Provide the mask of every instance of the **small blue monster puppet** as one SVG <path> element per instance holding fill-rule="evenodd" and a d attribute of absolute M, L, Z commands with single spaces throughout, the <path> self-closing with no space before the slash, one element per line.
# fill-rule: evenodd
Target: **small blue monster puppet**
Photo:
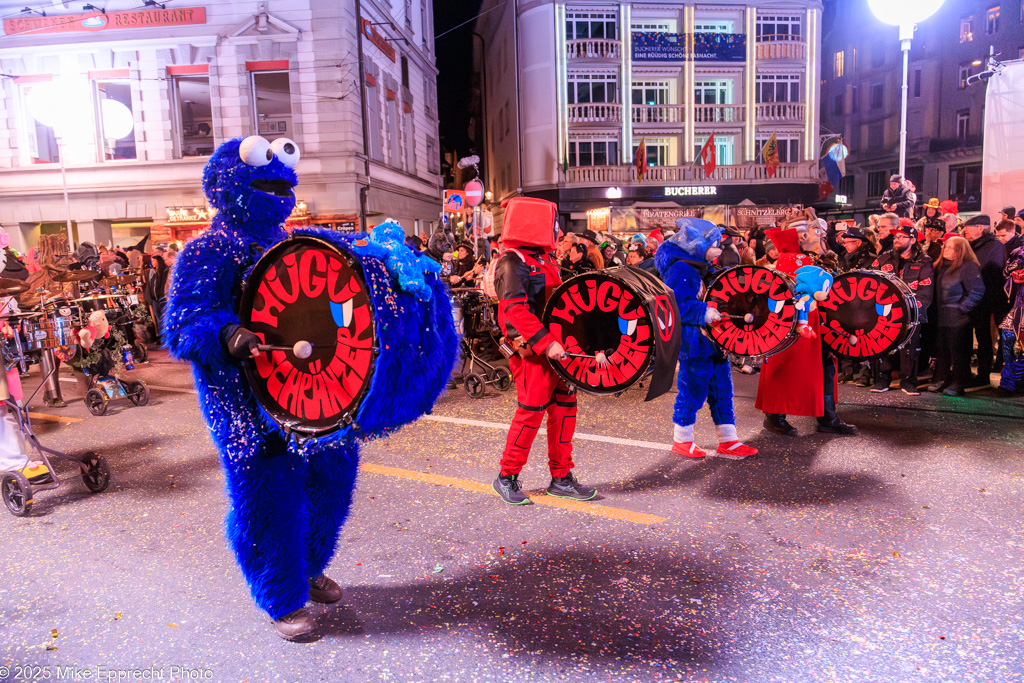
<path fill-rule="evenodd" d="M 673 291 L 680 311 L 681 337 L 677 383 L 678 389 L 673 418 L 675 425 L 672 452 L 692 458 L 703 458 L 708 454 L 694 443 L 693 429 L 698 411 L 707 401 L 717 428 L 720 443 L 716 453 L 720 458 L 739 459 L 757 453 L 757 449 L 744 444 L 738 440 L 733 407 L 733 388 L 730 365 L 720 350 L 699 330 L 703 325 L 716 323 L 722 319 L 718 311 L 701 300 L 702 278 L 707 275 L 710 264 L 721 252 L 721 230 L 709 221 L 692 218 L 676 219 L 678 232 L 662 244 L 655 254 L 655 263 L 665 282 Z"/>
<path fill-rule="evenodd" d="M 165 341 L 174 356 L 191 362 L 201 410 L 221 456 L 231 503 L 225 530 L 256 604 L 270 615 L 280 636 L 293 641 L 311 633 L 315 624 L 304 608 L 307 600 L 328 603 L 341 599 L 340 586 L 324 575 L 350 507 L 358 463 L 358 439 L 384 435 L 429 410 L 450 375 L 458 344 L 445 290 L 435 263 L 410 251 L 399 238 L 401 227 L 391 223 L 377 227 L 373 235 L 346 236 L 327 230 L 295 231 L 335 243 L 361 260 L 377 328 L 375 341 L 379 350 L 369 387 L 354 417 L 362 432 L 353 426 L 301 443 L 290 439 L 257 402 L 243 372 L 243 359 L 259 357 L 259 337 L 239 324 L 238 310 L 243 281 L 266 250 L 289 236 L 281 227 L 294 208 L 298 147 L 291 140 L 251 137 L 224 142 L 211 158 L 204 171 L 203 190 L 217 213 L 209 230 L 187 243 L 176 261 L 164 326 Z"/>

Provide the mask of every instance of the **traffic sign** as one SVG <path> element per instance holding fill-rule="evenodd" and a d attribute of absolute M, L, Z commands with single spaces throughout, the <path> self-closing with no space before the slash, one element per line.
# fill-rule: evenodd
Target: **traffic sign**
<path fill-rule="evenodd" d="M 459 191 L 447 190 L 445 196 L 444 211 L 448 213 L 459 213 L 464 211 L 466 203 L 464 193 Z"/>
<path fill-rule="evenodd" d="M 482 183 L 479 179 L 473 179 L 466 183 L 465 190 L 466 201 L 469 206 L 474 207 L 478 206 L 483 202 L 484 196 L 484 187 Z"/>

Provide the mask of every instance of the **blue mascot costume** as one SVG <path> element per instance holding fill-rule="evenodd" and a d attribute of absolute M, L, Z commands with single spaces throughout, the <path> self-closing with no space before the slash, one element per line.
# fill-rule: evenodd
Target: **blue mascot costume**
<path fill-rule="evenodd" d="M 677 233 L 663 243 L 655 253 L 655 264 L 664 281 L 673 290 L 680 314 L 681 340 L 677 381 L 678 391 L 674 411 L 674 453 L 691 458 L 703 458 L 708 454 L 694 443 L 693 429 L 698 411 L 706 402 L 710 408 L 720 441 L 716 456 L 732 459 L 740 459 L 758 453 L 757 449 L 742 443 L 738 438 L 735 423 L 731 366 L 719 348 L 701 332 L 701 327 L 721 320 L 720 313 L 700 299 L 703 283 L 712 263 L 721 252 L 721 230 L 709 221 L 693 218 L 676 219 Z"/>
<path fill-rule="evenodd" d="M 382 436 L 428 411 L 444 387 L 454 362 L 458 342 L 438 264 L 406 248 L 401 227 L 391 223 L 378 226 L 371 235 L 348 236 L 325 230 L 294 231 L 334 243 L 362 260 L 371 307 L 378 318 L 376 345 L 381 352 L 353 423 L 326 436 L 300 441 L 290 438 L 256 401 L 243 370 L 243 359 L 260 357 L 259 337 L 240 325 L 238 312 L 243 280 L 267 249 L 289 237 L 282 227 L 294 207 L 298 148 L 293 141 L 252 136 L 223 143 L 211 158 L 204 171 L 203 190 L 217 212 L 210 229 L 185 245 L 175 265 L 164 326 L 165 341 L 174 356 L 191 362 L 201 410 L 220 453 L 231 504 L 225 530 L 256 604 L 270 615 L 281 637 L 295 641 L 311 634 L 315 624 L 304 608 L 307 599 L 328 604 L 342 598 L 338 584 L 324 575 L 350 507 L 357 471 L 360 439 Z M 403 372 L 416 375 L 417 382 L 403 381 Z M 340 337 L 347 321 L 338 321 Z"/>

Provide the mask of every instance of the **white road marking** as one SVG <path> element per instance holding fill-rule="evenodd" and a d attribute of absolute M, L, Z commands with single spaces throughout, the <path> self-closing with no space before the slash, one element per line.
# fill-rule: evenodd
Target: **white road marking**
<path fill-rule="evenodd" d="M 671 444 L 635 440 L 592 434 L 576 432 L 574 438 L 584 440 L 594 441 L 619 445 L 646 448 L 654 450 L 667 450 L 671 448 Z M 502 430 L 507 432 L 509 425 L 505 423 L 501 423 L 432 415 L 425 415 L 420 419 L 432 421 Z M 546 433 L 546 428 L 540 427 L 539 434 Z"/>

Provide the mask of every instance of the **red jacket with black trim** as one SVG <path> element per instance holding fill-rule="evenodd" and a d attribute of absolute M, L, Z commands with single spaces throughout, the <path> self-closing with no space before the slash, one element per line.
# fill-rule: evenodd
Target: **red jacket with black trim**
<path fill-rule="evenodd" d="M 499 259 L 495 268 L 494 285 L 498 300 L 498 324 L 509 338 L 521 336 L 525 344 L 538 354 L 542 354 L 556 340 L 540 321 L 547 301 L 553 290 L 562 283 L 558 266 L 542 248 L 519 247 L 506 250 Z"/>
<path fill-rule="evenodd" d="M 933 262 L 916 243 L 912 249 L 910 259 L 900 258 L 894 250 L 885 251 L 876 258 L 872 264 L 871 268 L 897 276 L 913 290 L 918 303 L 920 323 L 927 323 L 927 310 L 933 301 L 935 288 L 935 279 Z"/>

